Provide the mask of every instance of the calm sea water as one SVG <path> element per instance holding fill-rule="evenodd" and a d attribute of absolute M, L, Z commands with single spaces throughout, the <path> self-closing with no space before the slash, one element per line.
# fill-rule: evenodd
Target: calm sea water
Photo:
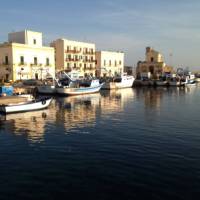
<path fill-rule="evenodd" d="M 48 110 L 19 114 L 13 114 L 1 118 L 0 125 L 0 199 L 44 199 L 104 199 L 124 199 L 194 199 L 195 195 L 200 197 L 200 86 L 188 88 L 149 88 L 127 89 L 84 96 L 64 98 L 56 98 Z"/>

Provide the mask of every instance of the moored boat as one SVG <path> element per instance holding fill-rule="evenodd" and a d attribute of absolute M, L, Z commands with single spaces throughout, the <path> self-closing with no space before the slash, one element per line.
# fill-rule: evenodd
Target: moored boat
<path fill-rule="evenodd" d="M 3 105 L 0 105 L 0 112 L 2 113 L 9 114 L 9 113 L 24 112 L 31 111 L 44 109 L 48 107 L 50 104 L 52 100 L 52 98 L 42 98 L 40 99 L 34 100 L 23 103 L 19 103 Z"/>
<path fill-rule="evenodd" d="M 135 79 L 134 77 L 129 75 L 123 74 L 124 75 L 115 78 L 111 81 L 109 81 L 105 82 L 105 83 L 102 87 L 102 89 L 114 89 L 129 88 L 133 86 L 133 83 Z"/>
<path fill-rule="evenodd" d="M 156 80 L 155 82 L 156 86 L 167 86 L 168 84 L 168 82 L 166 81 L 160 80 Z"/>
<path fill-rule="evenodd" d="M 175 78 L 170 78 L 172 79 L 168 80 L 168 85 L 170 86 L 174 86 L 178 87 L 185 86 L 186 82 L 185 84 L 185 80 L 179 77 L 173 77 Z"/>
<path fill-rule="evenodd" d="M 37 86 L 37 92 L 43 94 L 55 94 L 56 93 L 56 89 L 55 85 L 39 85 L 41 86 Z"/>
<path fill-rule="evenodd" d="M 89 81 L 91 83 L 86 83 L 78 81 L 72 82 L 69 85 L 65 86 L 61 86 L 56 88 L 56 92 L 61 95 L 78 95 L 94 93 L 99 92 L 101 88 L 104 84 L 105 83 L 100 84 L 98 79 L 94 79 Z"/>

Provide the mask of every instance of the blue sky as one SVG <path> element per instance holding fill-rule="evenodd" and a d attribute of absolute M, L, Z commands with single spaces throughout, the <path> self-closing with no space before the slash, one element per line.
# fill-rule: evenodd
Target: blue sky
<path fill-rule="evenodd" d="M 55 39 L 62 37 L 77 40 L 96 43 L 97 49 L 108 50 L 118 50 L 126 52 L 125 60 L 127 65 L 135 65 L 140 60 L 144 60 L 145 46 L 151 46 L 164 54 L 165 60 L 167 64 L 171 64 L 177 67 L 183 66 L 188 66 L 192 69 L 200 68 L 200 0 L 111 0 L 77 0 L 73 1 L 63 0 L 39 0 L 30 1 L 25 0 L 1 1 L 0 14 L 1 12 L 0 28 L 0 41 L 3 42 L 7 40 L 7 32 L 16 31 L 27 29 L 43 32 L 44 40 L 46 44 Z"/>

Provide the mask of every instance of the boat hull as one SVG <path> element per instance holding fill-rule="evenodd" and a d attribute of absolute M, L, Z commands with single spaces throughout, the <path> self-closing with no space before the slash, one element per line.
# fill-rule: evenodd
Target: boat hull
<path fill-rule="evenodd" d="M 52 100 L 52 98 L 48 98 L 50 99 L 42 99 L 44 100 L 34 102 L 34 101 L 22 104 L 8 105 L 6 105 L 0 106 L 0 112 L 8 114 L 10 113 L 25 112 L 30 111 L 39 110 L 47 108 L 50 104 Z"/>
<path fill-rule="evenodd" d="M 78 95 L 89 94 L 99 92 L 101 88 L 104 85 L 102 84 L 98 85 L 100 86 L 88 87 L 73 88 L 67 87 L 62 87 L 56 88 L 56 92 L 61 95 L 65 95 L 69 96 L 74 95 Z"/>
<path fill-rule="evenodd" d="M 38 93 L 45 94 L 55 94 L 56 93 L 56 89 L 55 86 L 47 85 L 48 86 L 45 85 L 43 86 L 37 86 L 37 89 Z"/>
<path fill-rule="evenodd" d="M 168 82 L 166 81 L 158 81 L 160 80 L 156 81 L 155 85 L 156 83 L 156 86 L 167 86 L 168 84 Z"/>
<path fill-rule="evenodd" d="M 133 83 L 135 79 L 134 78 L 130 78 L 127 80 L 125 80 L 121 82 L 107 82 L 103 85 L 101 89 L 108 89 L 106 90 L 115 89 L 130 88 L 133 86 Z"/>
<path fill-rule="evenodd" d="M 179 82 L 173 81 L 169 81 L 169 86 L 173 86 L 178 87 L 185 86 L 185 84 L 186 83 L 182 82 L 177 81 Z"/>

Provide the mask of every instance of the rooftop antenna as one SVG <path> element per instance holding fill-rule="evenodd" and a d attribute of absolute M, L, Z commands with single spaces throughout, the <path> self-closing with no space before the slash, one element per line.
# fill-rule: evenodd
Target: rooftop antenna
<path fill-rule="evenodd" d="M 171 53 L 169 55 L 170 61 L 169 62 L 171 67 L 173 64 L 173 54 Z"/>

